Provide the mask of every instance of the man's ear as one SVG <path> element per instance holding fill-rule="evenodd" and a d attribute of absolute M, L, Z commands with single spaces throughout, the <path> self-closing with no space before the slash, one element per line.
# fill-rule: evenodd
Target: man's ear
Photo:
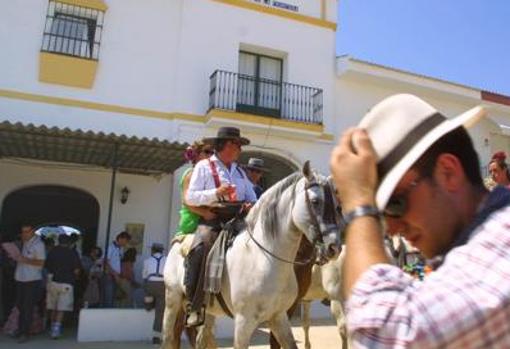
<path fill-rule="evenodd" d="M 444 153 L 439 155 L 436 162 L 436 166 L 434 171 L 434 175 L 436 182 L 450 192 L 455 192 L 461 187 L 462 187 L 465 181 L 465 173 L 462 165 L 459 159 L 455 155 L 448 153 Z"/>

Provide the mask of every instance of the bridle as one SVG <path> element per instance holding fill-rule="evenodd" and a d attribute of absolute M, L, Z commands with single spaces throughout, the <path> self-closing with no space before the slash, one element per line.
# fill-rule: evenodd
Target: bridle
<path fill-rule="evenodd" d="M 311 201 L 308 190 L 314 187 L 320 187 L 324 188 L 324 210 L 326 210 L 327 201 L 329 197 L 327 193 L 331 193 L 331 190 L 329 182 L 323 185 L 314 180 L 307 183 L 304 188 L 305 192 L 305 200 L 308 211 L 312 221 L 312 224 L 310 228 L 313 232 L 313 236 L 312 245 L 317 248 L 324 248 L 323 234 L 326 229 L 326 225 L 319 222 L 318 215 L 315 210 Z M 293 261 L 285 259 L 276 255 L 260 244 L 254 237 L 249 226 L 247 226 L 247 232 L 254 243 L 263 251 L 272 257 L 282 262 L 294 265 L 304 266 L 313 263 L 316 259 L 316 253 L 314 252 L 309 258 L 304 261 Z"/>

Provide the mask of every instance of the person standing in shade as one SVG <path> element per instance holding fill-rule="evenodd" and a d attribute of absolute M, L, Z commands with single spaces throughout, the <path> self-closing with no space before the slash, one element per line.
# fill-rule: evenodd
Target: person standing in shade
<path fill-rule="evenodd" d="M 47 257 L 44 266 L 48 273 L 46 304 L 46 308 L 51 311 L 51 337 L 54 339 L 60 338 L 62 331 L 62 324 L 64 313 L 73 311 L 74 303 L 74 286 L 82 267 L 79 256 L 75 250 L 71 248 L 72 238 L 62 233 L 58 238 L 58 245 L 52 248 Z"/>
<path fill-rule="evenodd" d="M 163 276 L 163 272 L 166 259 L 163 253 L 165 247 L 160 243 L 153 243 L 151 247 L 151 256 L 144 260 L 142 275 L 144 282 L 145 300 L 143 301 L 147 304 L 152 303 L 155 309 L 155 315 L 153 323 L 153 336 L 152 340 L 153 344 L 160 344 L 164 309 L 165 309 L 165 288 Z"/>
<path fill-rule="evenodd" d="M 118 307 L 127 308 L 134 307 L 133 295 L 134 289 L 139 288 L 139 284 L 136 282 L 134 272 L 134 265 L 136 261 L 137 251 L 135 247 L 129 247 L 124 253 L 122 257 L 121 264 L 121 270 L 120 277 L 117 281 L 117 288 L 116 292 L 117 304 Z"/>
<path fill-rule="evenodd" d="M 30 327 L 32 323 L 34 308 L 39 301 L 42 294 L 42 270 L 46 256 L 44 244 L 40 238 L 35 233 L 33 226 L 30 224 L 24 224 L 21 228 L 21 238 L 23 245 L 21 253 L 17 260 L 17 264 L 15 272 L 15 279 L 17 283 L 17 305 L 19 312 L 18 329 L 15 335 L 19 342 L 24 342 L 28 339 Z"/>
<path fill-rule="evenodd" d="M 104 281 L 103 289 L 104 295 L 103 297 L 104 307 L 114 307 L 114 300 L 116 292 L 117 284 L 120 279 L 121 267 L 121 262 L 123 254 L 123 248 L 128 244 L 131 239 L 130 234 L 124 231 L 116 236 L 115 240 L 109 245 L 106 259 Z"/>
<path fill-rule="evenodd" d="M 260 184 L 261 178 L 262 180 L 263 173 L 268 170 L 264 167 L 264 160 L 259 158 L 250 158 L 248 162 L 244 167 L 247 175 L 253 185 L 253 188 L 258 200 L 264 191 L 264 190 Z"/>

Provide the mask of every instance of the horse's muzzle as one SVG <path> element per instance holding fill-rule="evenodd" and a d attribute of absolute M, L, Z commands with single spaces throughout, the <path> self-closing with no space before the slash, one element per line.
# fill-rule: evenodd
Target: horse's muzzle
<path fill-rule="evenodd" d="M 333 229 L 323 236 L 323 240 L 324 244 L 321 247 L 319 253 L 321 260 L 326 260 L 326 262 L 330 260 L 336 259 L 339 255 L 341 251 L 341 246 L 336 229 Z"/>

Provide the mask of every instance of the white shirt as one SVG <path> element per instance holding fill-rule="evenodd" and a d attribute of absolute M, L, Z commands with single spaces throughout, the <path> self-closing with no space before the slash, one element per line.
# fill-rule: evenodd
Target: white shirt
<path fill-rule="evenodd" d="M 108 253 L 107 258 L 109 264 L 111 268 L 114 272 L 119 273 L 121 272 L 121 268 L 122 248 L 113 242 L 109 245 L 108 249 Z"/>
<path fill-rule="evenodd" d="M 186 199 L 190 205 L 197 206 L 206 206 L 218 201 L 216 194 L 216 186 L 208 159 L 204 159 L 197 163 L 194 167 L 187 193 Z M 255 192 L 253 190 L 253 186 L 246 174 L 236 163 L 232 163 L 229 170 L 217 156 L 214 155 L 209 158 L 216 166 L 219 179 L 221 184 L 236 185 L 237 201 L 255 202 L 257 200 Z"/>
<path fill-rule="evenodd" d="M 36 266 L 24 263 L 18 262 L 16 266 L 15 273 L 15 281 L 26 282 L 33 281 L 42 280 L 42 270 L 43 266 Z M 32 259 L 42 260 L 44 261 L 46 257 L 45 247 L 43 242 L 39 237 L 35 235 L 28 241 L 23 244 L 22 251 L 22 256 Z"/>
<path fill-rule="evenodd" d="M 149 281 L 163 281 L 163 277 L 155 276 L 150 274 L 159 274 L 163 275 L 164 265 L 165 267 L 166 257 L 161 253 L 156 253 L 144 260 L 142 275 L 142 279 Z M 159 264 L 159 269 L 158 266 L 158 260 L 160 257 Z"/>

